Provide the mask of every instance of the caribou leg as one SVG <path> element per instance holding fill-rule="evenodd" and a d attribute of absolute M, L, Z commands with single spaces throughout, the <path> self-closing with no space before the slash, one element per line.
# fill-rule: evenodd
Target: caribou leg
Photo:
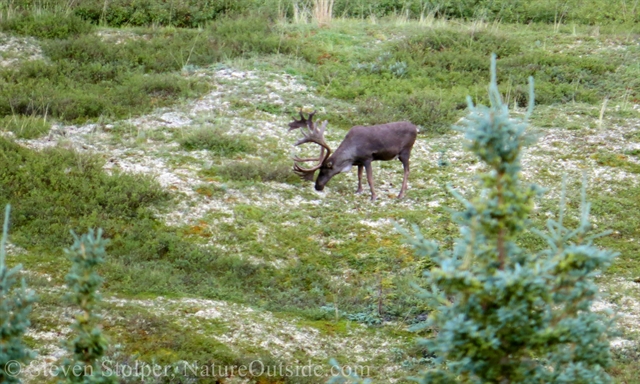
<path fill-rule="evenodd" d="M 371 193 L 371 201 L 375 201 L 377 197 L 376 192 L 375 194 L 373 179 L 371 161 L 369 160 L 364 163 L 364 167 L 366 171 L 368 183 L 370 187 Z"/>
<path fill-rule="evenodd" d="M 356 192 L 356 194 L 362 193 L 363 192 L 362 183 L 362 179 L 363 167 L 362 165 L 358 165 L 358 188 Z"/>
<path fill-rule="evenodd" d="M 397 198 L 400 199 L 404 197 L 408 182 L 408 178 L 410 170 L 409 165 L 409 155 L 402 154 L 399 156 L 399 160 L 403 163 L 404 174 L 402 186 L 399 194 Z"/>

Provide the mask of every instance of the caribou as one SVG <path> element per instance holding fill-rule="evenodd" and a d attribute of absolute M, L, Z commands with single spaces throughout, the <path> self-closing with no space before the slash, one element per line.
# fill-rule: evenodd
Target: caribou
<path fill-rule="evenodd" d="M 298 146 L 307 143 L 314 143 L 320 145 L 320 155 L 316 158 L 306 158 L 294 157 L 294 172 L 307 181 L 313 181 L 315 171 L 320 170 L 314 185 L 317 191 L 322 191 L 331 178 L 340 173 L 349 171 L 353 165 L 358 165 L 358 188 L 356 193 L 362 193 L 362 179 L 363 167 L 366 171 L 367 179 L 371 193 L 371 200 L 375 201 L 377 197 L 374 186 L 371 163 L 376 160 L 387 161 L 397 158 L 403 163 L 404 175 L 402 186 L 398 198 L 403 198 L 406 192 L 409 173 L 409 160 L 411 151 L 416 139 L 418 130 L 414 124 L 404 121 L 368 126 L 355 126 L 350 129 L 334 153 L 324 139 L 324 134 L 328 121 L 323 121 L 320 126 L 313 122 L 314 110 L 306 119 L 301 111 L 299 120 L 294 119 L 289 125 L 289 131 L 301 128 L 303 135 L 294 145 Z M 317 162 L 313 167 L 305 168 L 300 165 L 305 162 Z"/>

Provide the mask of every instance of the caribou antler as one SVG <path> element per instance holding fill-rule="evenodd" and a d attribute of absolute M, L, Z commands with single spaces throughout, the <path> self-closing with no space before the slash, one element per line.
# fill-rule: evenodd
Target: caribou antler
<path fill-rule="evenodd" d="M 319 127 L 311 121 L 313 113 L 311 113 L 307 122 L 307 128 L 306 132 L 302 129 L 303 137 L 297 141 L 295 145 L 298 146 L 305 143 L 315 143 L 321 146 L 320 155 L 318 158 L 302 158 L 296 157 L 293 159 L 296 164 L 294 164 L 294 172 L 304 179 L 312 182 L 315 171 L 321 168 L 324 162 L 331 155 L 331 149 L 324 139 L 324 132 L 328 123 L 326 120 Z M 306 162 L 308 161 L 319 161 L 316 165 L 310 168 L 302 168 L 297 162 Z M 326 149 L 326 154 L 324 153 Z"/>
<path fill-rule="evenodd" d="M 303 115 L 302 111 L 299 112 L 301 119 L 296 121 L 295 117 L 292 117 L 294 121 L 290 123 L 289 124 L 289 131 L 293 130 L 298 128 L 307 127 L 309 123 L 312 123 L 312 119 L 316 111 L 311 112 L 309 115 L 307 120 Z"/>

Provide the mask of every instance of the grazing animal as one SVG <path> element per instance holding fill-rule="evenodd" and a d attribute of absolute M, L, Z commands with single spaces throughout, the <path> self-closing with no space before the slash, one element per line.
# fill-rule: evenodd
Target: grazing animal
<path fill-rule="evenodd" d="M 353 165 L 358 165 L 358 188 L 356 193 L 362 193 L 362 175 L 363 167 L 366 171 L 367 179 L 371 192 L 371 200 L 375 201 L 377 197 L 374 187 L 371 162 L 376 160 L 389 161 L 397 158 L 403 163 L 404 175 L 402 186 L 398 198 L 404 197 L 407 186 L 409 171 L 409 160 L 411 151 L 416 139 L 418 130 L 415 125 L 409 122 L 395 122 L 384 124 L 368 126 L 355 126 L 351 128 L 340 145 L 333 154 L 331 149 L 324 139 L 324 134 L 327 124 L 326 120 L 319 126 L 312 121 L 315 110 L 305 119 L 304 115 L 300 112 L 301 119 L 292 121 L 289 125 L 289 131 L 306 127 L 306 131 L 302 130 L 304 136 L 296 142 L 296 146 L 306 143 L 317 143 L 320 147 L 320 154 L 318 158 L 294 158 L 294 171 L 305 180 L 313 181 L 315 171 L 320 170 L 315 183 L 315 190 L 322 191 L 329 180 L 339 173 L 349 171 Z M 299 165 L 303 162 L 318 162 L 314 167 L 304 168 Z"/>

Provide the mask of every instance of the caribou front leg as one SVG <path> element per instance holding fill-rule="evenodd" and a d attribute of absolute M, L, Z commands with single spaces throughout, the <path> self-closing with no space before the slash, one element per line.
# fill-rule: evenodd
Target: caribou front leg
<path fill-rule="evenodd" d="M 363 167 L 362 165 L 358 165 L 358 188 L 356 192 L 356 194 L 359 194 L 363 192 L 362 183 L 362 179 Z"/>

